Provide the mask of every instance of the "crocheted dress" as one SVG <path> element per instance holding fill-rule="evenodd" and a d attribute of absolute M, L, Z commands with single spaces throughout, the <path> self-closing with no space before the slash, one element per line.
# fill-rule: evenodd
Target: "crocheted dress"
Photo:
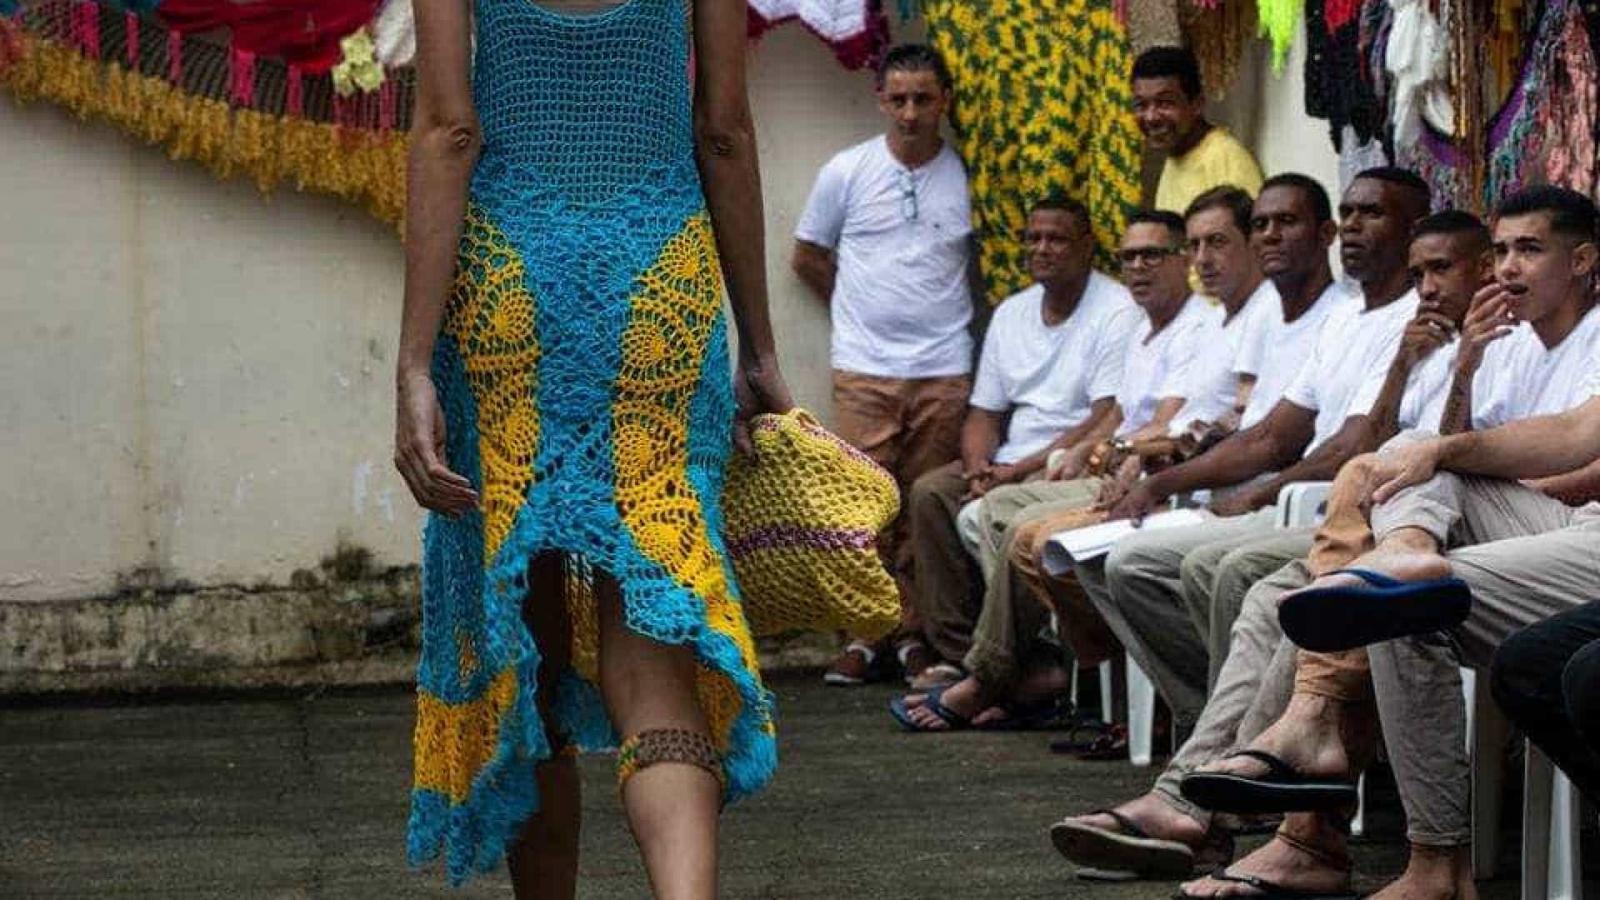
<path fill-rule="evenodd" d="M 433 515 L 423 535 L 423 621 L 408 857 L 417 866 L 443 853 L 452 883 L 495 866 L 519 825 L 538 807 L 533 765 L 552 753 L 535 704 L 541 644 L 520 617 L 531 557 L 551 550 L 566 554 L 573 664 L 557 681 L 556 719 L 564 738 L 582 750 L 615 748 L 617 740 L 598 691 L 596 614 L 590 589 L 595 572 L 609 573 L 622 587 L 628 627 L 657 641 L 691 645 L 699 663 L 697 694 L 724 757 L 728 801 L 767 783 L 776 765 L 771 696 L 763 686 L 724 544 L 720 500 L 734 412 L 720 271 L 692 146 L 687 0 L 634 0 L 585 16 L 553 12 L 526 0 L 477 0 L 474 97 L 485 143 L 471 185 L 455 287 L 437 341 L 433 374 L 447 418 L 447 462 L 480 490 L 482 510 L 456 520 Z"/>

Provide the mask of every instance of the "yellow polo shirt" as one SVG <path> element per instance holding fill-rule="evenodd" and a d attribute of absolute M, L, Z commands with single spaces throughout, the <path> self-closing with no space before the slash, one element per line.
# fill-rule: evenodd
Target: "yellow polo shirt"
<path fill-rule="evenodd" d="M 1156 191 L 1155 207 L 1182 215 L 1193 200 L 1206 190 L 1225 184 L 1240 187 L 1253 197 L 1259 192 L 1263 179 L 1259 166 L 1250 152 L 1223 127 L 1213 126 L 1195 147 L 1181 157 L 1170 157 L 1165 161 Z"/>

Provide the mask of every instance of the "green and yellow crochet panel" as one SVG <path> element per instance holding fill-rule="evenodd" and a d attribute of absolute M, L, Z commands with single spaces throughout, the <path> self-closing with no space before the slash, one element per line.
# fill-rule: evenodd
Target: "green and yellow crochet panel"
<path fill-rule="evenodd" d="M 1113 0 L 921 0 L 930 38 L 952 69 L 956 84 L 954 117 L 960 151 L 968 166 L 982 270 L 991 304 L 1030 284 L 1020 240 L 1028 205 L 1057 189 L 1084 202 L 1092 214 L 1097 242 L 1097 263 L 1107 267 L 1127 215 L 1139 203 L 1142 142 L 1132 115 L 1128 74 L 1131 63 L 1126 27 L 1115 16 Z"/>

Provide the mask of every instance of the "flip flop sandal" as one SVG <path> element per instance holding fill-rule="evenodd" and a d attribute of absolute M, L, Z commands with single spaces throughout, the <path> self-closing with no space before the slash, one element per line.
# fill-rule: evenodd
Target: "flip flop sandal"
<path fill-rule="evenodd" d="M 1440 631 L 1463 623 L 1471 610 L 1471 592 L 1466 582 L 1453 577 L 1419 581 L 1403 581 L 1370 569 L 1344 567 L 1325 574 L 1348 574 L 1365 581 L 1365 585 L 1348 584 L 1302 590 L 1284 599 L 1279 608 L 1279 620 L 1284 633 L 1299 647 L 1316 652 L 1330 652 L 1352 649 L 1397 638 Z"/>
<path fill-rule="evenodd" d="M 1065 697 L 1057 696 L 1046 700 L 1023 704 L 1004 703 L 999 706 L 1005 714 L 1004 718 L 973 725 L 976 730 L 993 731 L 1026 731 L 1045 730 L 1071 715 L 1072 705 Z"/>
<path fill-rule="evenodd" d="M 1104 814 L 1113 819 L 1120 830 L 1114 831 L 1067 819 L 1052 825 L 1049 832 L 1052 843 L 1059 853 L 1074 864 L 1100 870 L 1131 872 L 1145 878 L 1183 878 L 1193 874 L 1196 856 L 1194 849 L 1180 842 L 1152 837 L 1129 818 L 1112 810 L 1096 810 L 1094 814 Z"/>
<path fill-rule="evenodd" d="M 892 698 L 889 703 L 890 712 L 906 731 L 927 733 L 964 730 L 971 727 L 970 717 L 964 716 L 949 709 L 942 704 L 941 699 L 945 689 L 941 687 L 926 690 L 922 707 L 930 711 L 947 725 L 945 729 L 931 728 L 921 724 L 911 717 L 910 710 L 903 697 Z"/>
<path fill-rule="evenodd" d="M 1246 749 L 1229 754 L 1227 758 L 1243 757 L 1258 760 L 1267 766 L 1268 772 L 1262 777 L 1247 777 L 1223 772 L 1193 772 L 1180 781 L 1180 790 L 1184 798 L 1205 809 L 1240 814 L 1335 811 L 1355 808 L 1358 796 L 1356 782 L 1308 778 L 1274 755 L 1261 750 Z"/>
<path fill-rule="evenodd" d="M 1113 729 L 1112 725 L 1092 716 L 1081 716 L 1066 724 L 1067 737 L 1051 741 L 1049 745 L 1050 752 L 1062 754 L 1078 754 L 1090 749 Z"/>
<path fill-rule="evenodd" d="M 1259 894 L 1233 895 L 1244 900 L 1357 900 L 1358 895 L 1348 892 L 1326 892 L 1293 888 L 1254 875 L 1241 875 L 1220 869 L 1210 874 L 1214 880 L 1247 885 L 1258 890 Z M 1213 900 L 1214 895 L 1202 895 L 1190 894 L 1181 890 L 1173 895 L 1176 900 Z"/>
<path fill-rule="evenodd" d="M 1084 761 L 1127 761 L 1129 752 L 1129 739 L 1126 724 L 1111 725 L 1107 731 L 1085 748 L 1072 754 L 1077 758 Z"/>

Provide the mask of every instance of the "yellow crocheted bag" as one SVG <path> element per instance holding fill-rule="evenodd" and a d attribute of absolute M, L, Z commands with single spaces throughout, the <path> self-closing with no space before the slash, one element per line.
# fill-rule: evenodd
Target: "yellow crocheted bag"
<path fill-rule="evenodd" d="M 744 610 L 754 635 L 771 635 L 791 631 L 843 631 L 868 638 L 892 631 L 899 619 L 898 592 L 877 551 L 877 537 L 899 511 L 899 491 L 893 477 L 863 454 L 823 428 L 810 413 L 797 408 L 785 414 L 756 416 L 750 424 L 753 454 L 734 453 L 728 467 L 724 501 L 725 529 L 731 560 L 742 596 Z"/>

